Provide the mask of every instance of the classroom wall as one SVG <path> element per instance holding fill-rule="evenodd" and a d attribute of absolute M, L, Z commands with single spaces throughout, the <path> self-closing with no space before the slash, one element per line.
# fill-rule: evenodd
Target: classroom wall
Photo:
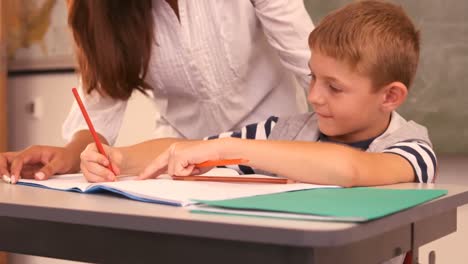
<path fill-rule="evenodd" d="M 468 13 L 468 1 L 462 0 L 393 0 L 392 2 L 400 4 L 405 8 L 421 32 L 421 59 L 414 86 L 410 92 L 409 100 L 405 103 L 400 112 L 406 117 L 421 123 L 427 126 L 436 149 L 437 153 L 468 153 L 468 88 Z M 314 22 L 318 23 L 323 16 L 330 11 L 353 1 L 345 0 L 305 0 L 306 6 Z"/>

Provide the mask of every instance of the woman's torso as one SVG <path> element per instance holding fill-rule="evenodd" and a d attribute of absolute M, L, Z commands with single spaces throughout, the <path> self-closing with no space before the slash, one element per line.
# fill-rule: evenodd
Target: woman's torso
<path fill-rule="evenodd" d="M 161 118 L 158 122 L 158 126 L 168 126 L 174 129 L 174 135 L 190 138 L 198 138 L 238 128 L 248 123 L 259 121 L 273 115 L 283 116 L 306 111 L 305 97 L 303 91 L 299 88 L 293 73 L 289 71 L 282 65 L 276 51 L 271 47 L 266 38 L 252 2 L 247 0 L 233 1 L 215 1 L 205 0 L 195 1 L 179 0 L 179 18 L 166 0 L 154 0 L 155 32 L 155 44 L 149 68 L 147 81 L 153 86 L 156 104 L 161 114 Z M 167 133 L 168 129 L 162 128 Z"/>

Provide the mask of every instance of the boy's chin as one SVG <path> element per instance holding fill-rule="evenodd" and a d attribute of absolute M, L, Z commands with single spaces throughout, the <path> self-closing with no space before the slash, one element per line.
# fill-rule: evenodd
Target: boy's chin
<path fill-rule="evenodd" d="M 320 132 L 328 137 L 334 137 L 341 136 L 343 133 L 340 131 L 336 129 L 325 127 L 327 126 L 319 126 L 319 130 Z"/>
<path fill-rule="evenodd" d="M 339 138 L 346 137 L 349 133 L 349 131 L 347 130 L 341 129 L 339 128 L 322 125 L 319 124 L 319 132 L 323 134 L 329 138 Z"/>

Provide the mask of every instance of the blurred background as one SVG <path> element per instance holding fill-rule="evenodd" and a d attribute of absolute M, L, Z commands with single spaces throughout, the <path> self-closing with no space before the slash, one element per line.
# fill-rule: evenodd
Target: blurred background
<path fill-rule="evenodd" d="M 71 88 L 78 85 L 78 77 L 74 70 L 75 66 L 72 43 L 66 20 L 66 0 L 0 0 L 1 13 L 0 36 L 0 151 L 22 149 L 33 144 L 61 145 L 65 143 L 61 136 L 61 125 L 66 116 L 73 101 Z M 392 2 L 401 4 L 410 15 L 422 34 L 422 48 L 420 64 L 415 83 L 410 92 L 410 96 L 400 112 L 407 118 L 427 126 L 439 157 L 440 169 L 439 182 L 448 183 L 467 184 L 468 158 L 468 17 L 468 0 L 401 0 Z M 127 145 L 158 136 L 152 132 L 155 121 L 154 116 L 159 116 L 152 101 L 137 93 L 132 96 L 118 140 L 116 145 Z M 468 252 L 460 252 L 460 245 L 464 245 L 464 237 L 468 236 L 468 209 L 466 205 L 459 212 L 459 224 L 458 232 L 428 245 L 422 248 L 420 252 L 421 263 L 428 263 L 427 253 L 436 249 L 437 263 L 466 263 Z M 350 2 L 345 0 L 305 0 L 305 5 L 314 23 L 318 23 L 325 14 Z M 11 263 L 66 263 L 62 261 L 14 254 L 9 254 L 0 261 Z M 141 111 L 149 114 L 140 115 Z"/>

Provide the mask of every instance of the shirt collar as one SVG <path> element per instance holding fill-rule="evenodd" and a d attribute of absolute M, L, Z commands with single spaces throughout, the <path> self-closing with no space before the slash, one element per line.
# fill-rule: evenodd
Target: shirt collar
<path fill-rule="evenodd" d="M 347 143 L 335 141 L 331 139 L 326 135 L 319 131 L 319 136 L 318 141 L 325 142 L 335 143 L 343 145 L 346 145 L 351 147 L 360 149 L 366 151 L 376 138 L 380 138 L 387 135 L 388 134 L 390 134 L 401 126 L 402 122 L 405 122 L 406 120 L 400 116 L 397 112 L 393 111 L 391 115 L 390 123 L 389 124 L 386 130 L 381 134 L 375 137 L 374 137 L 360 141 Z"/>
<path fill-rule="evenodd" d="M 331 139 L 326 135 L 320 132 L 318 140 L 321 142 L 328 142 L 333 143 L 350 146 L 351 147 L 363 150 L 367 150 L 376 137 L 360 141 L 347 143 L 335 141 Z"/>

